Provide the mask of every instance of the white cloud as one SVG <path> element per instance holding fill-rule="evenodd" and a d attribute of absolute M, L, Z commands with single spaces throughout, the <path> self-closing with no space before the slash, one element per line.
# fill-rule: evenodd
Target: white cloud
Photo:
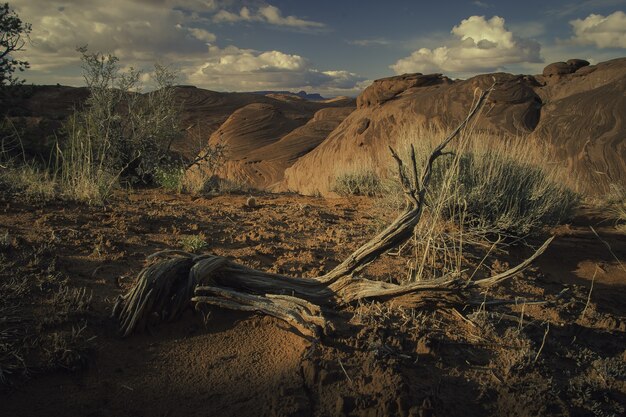
<path fill-rule="evenodd" d="M 206 51 L 206 42 L 216 38 L 205 29 L 190 27 L 190 18 L 183 10 L 165 7 L 157 2 L 148 4 L 145 0 L 130 0 L 117 2 L 114 8 L 107 0 L 93 0 L 87 5 L 74 1 L 49 1 L 43 2 L 31 0 L 21 3 L 17 11 L 24 20 L 32 24 L 31 43 L 24 55 L 30 63 L 33 71 L 49 71 L 57 67 L 63 67 L 69 62 L 78 62 L 78 55 L 74 48 L 88 43 L 90 50 L 114 53 L 123 61 L 132 60 L 143 62 L 152 62 L 160 60 L 176 60 L 181 57 Z M 198 8 L 208 2 L 182 0 L 178 3 L 182 6 Z M 161 3 L 175 4 L 169 0 L 161 0 Z"/>
<path fill-rule="evenodd" d="M 199 40 L 204 41 L 208 43 L 213 42 L 216 40 L 216 36 L 212 33 L 200 28 L 188 28 L 189 33 L 195 38 Z"/>
<path fill-rule="evenodd" d="M 238 13 L 234 13 L 227 10 L 221 10 L 213 16 L 213 21 L 220 23 L 222 22 L 231 23 L 243 21 L 254 22 L 262 22 L 277 26 L 281 26 L 304 29 L 320 29 L 325 28 L 325 24 L 318 22 L 301 19 L 294 16 L 283 16 L 281 11 L 277 7 L 270 5 L 266 5 L 258 8 L 257 12 L 253 12 L 247 7 L 242 7 Z"/>
<path fill-rule="evenodd" d="M 31 63 L 31 69 L 24 74 L 29 82 L 81 85 L 80 62 L 76 47 L 87 44 L 90 51 L 116 54 L 122 65 L 150 71 L 154 61 L 169 64 L 181 71 L 181 83 L 195 84 L 199 87 L 223 91 L 240 91 L 301 88 L 332 94 L 346 90 L 351 94 L 357 91 L 355 86 L 363 78 L 345 71 L 327 71 L 317 68 L 304 57 L 275 50 L 259 50 L 243 49 L 236 46 L 218 47 L 220 39 L 213 31 L 215 25 L 209 17 L 222 9 L 228 0 L 215 1 L 193 0 L 118 0 L 113 8 L 109 0 L 92 0 L 88 3 L 82 0 L 21 0 L 17 11 L 23 20 L 32 23 L 31 43 L 20 57 Z M 262 13 L 264 22 L 298 26 L 300 20 L 291 16 L 283 17 L 278 11 L 269 9 Z"/>
<path fill-rule="evenodd" d="M 198 86 L 209 88 L 219 85 L 221 90 L 241 90 L 246 91 L 284 89 L 315 89 L 321 91 L 332 91 L 336 92 L 342 90 L 353 92 L 357 90 L 356 86 L 363 78 L 347 71 L 321 71 L 313 67 L 311 63 L 301 56 L 288 54 L 277 51 L 259 51 L 248 49 L 241 49 L 234 46 L 230 46 L 223 49 L 216 46 L 211 46 L 205 59 L 194 67 L 189 67 L 185 71 L 188 80 Z"/>
<path fill-rule="evenodd" d="M 542 62 L 539 43 L 516 36 L 505 27 L 505 20 L 499 16 L 495 16 L 488 20 L 483 16 L 471 16 L 453 28 L 451 32 L 456 37 L 449 40 L 446 45 L 432 49 L 426 48 L 421 48 L 413 52 L 410 56 L 401 59 L 389 67 L 398 74 L 414 72 L 432 72 L 469 73 L 481 71 L 492 71 L 501 69 L 508 65 L 525 63 Z"/>
<path fill-rule="evenodd" d="M 375 38 L 373 39 L 359 39 L 355 40 L 347 41 L 348 44 L 352 45 L 368 47 L 369 46 L 383 46 L 390 45 L 391 41 L 388 40 L 383 38 Z"/>
<path fill-rule="evenodd" d="M 575 43 L 583 45 L 594 45 L 600 48 L 626 48 L 626 13 L 621 11 L 617 11 L 607 16 L 592 14 L 583 19 L 578 19 L 570 21 L 574 31 L 574 35 L 571 40 Z"/>

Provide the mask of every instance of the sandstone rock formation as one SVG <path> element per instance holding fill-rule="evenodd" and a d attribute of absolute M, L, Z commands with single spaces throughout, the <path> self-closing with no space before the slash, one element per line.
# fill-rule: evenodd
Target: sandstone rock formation
<path fill-rule="evenodd" d="M 374 81 L 356 100 L 342 97 L 320 101 L 310 101 L 292 94 L 221 93 L 192 87 L 176 87 L 176 101 L 182 105 L 181 122 L 187 134 L 174 143 L 174 150 L 192 159 L 204 145 L 220 143 L 226 145 L 229 160 L 218 174 L 226 179 L 264 189 L 296 191 L 305 194 L 329 194 L 336 175 L 336 167 L 357 166 L 364 161 L 374 163 L 382 174 L 386 174 L 390 159 L 388 148 L 410 133 L 410 127 L 418 124 L 445 128 L 458 124 L 465 116 L 479 90 L 488 88 L 495 80 L 498 84 L 482 114 L 473 128 L 499 134 L 545 141 L 556 150 L 558 162 L 566 165 L 585 188 L 601 194 L 610 183 L 626 184 L 626 57 L 592 65 L 579 58 L 547 65 L 541 75 L 484 74 L 465 80 L 453 80 L 441 74 L 406 74 Z M 56 86 L 33 86 L 19 97 L 0 101 L 0 110 L 19 126 L 25 147 L 33 154 L 46 155 L 63 120 L 89 95 L 86 89 Z"/>
<path fill-rule="evenodd" d="M 335 175 L 335 166 L 351 166 L 363 161 L 371 161 L 383 171 L 389 166 L 388 144 L 394 146 L 406 132 L 406 126 L 416 123 L 433 126 L 451 127 L 464 118 L 475 97 L 476 89 L 485 89 L 495 81 L 499 82 L 475 128 L 499 134 L 524 138 L 530 136 L 546 141 L 557 150 L 559 161 L 566 163 L 574 176 L 578 177 L 587 190 L 603 190 L 609 183 L 626 184 L 626 57 L 591 66 L 584 60 L 572 60 L 548 65 L 542 75 L 532 76 L 514 75 L 501 73 L 481 75 L 465 80 L 454 81 L 439 74 L 427 75 L 411 74 L 377 80 L 359 96 L 357 109 L 349 116 L 315 149 L 297 161 L 285 174 L 284 188 L 306 194 L 329 194 Z"/>
<path fill-rule="evenodd" d="M 317 111 L 311 118 L 306 110 L 301 108 L 295 113 L 288 113 L 289 108 L 281 109 L 273 105 L 259 104 L 252 104 L 236 111 L 211 137 L 209 141 L 212 145 L 225 144 L 228 161 L 218 174 L 219 176 L 238 183 L 251 185 L 255 187 L 276 190 L 282 189 L 282 181 L 285 170 L 301 157 L 316 147 L 354 110 L 354 106 L 344 107 L 354 100 L 332 103 L 343 107 L 330 107 Z M 201 165 L 193 170 L 207 169 Z"/>

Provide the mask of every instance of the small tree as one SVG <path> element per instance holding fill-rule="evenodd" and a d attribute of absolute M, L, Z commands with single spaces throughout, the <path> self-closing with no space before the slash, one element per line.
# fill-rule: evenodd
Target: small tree
<path fill-rule="evenodd" d="M 29 67 L 29 62 L 17 60 L 13 57 L 13 53 L 22 50 L 26 42 L 25 39 L 31 31 L 31 25 L 22 21 L 16 13 L 10 7 L 8 3 L 0 4 L 0 86 L 19 84 L 25 82 L 12 75 L 17 71 L 23 71 Z"/>

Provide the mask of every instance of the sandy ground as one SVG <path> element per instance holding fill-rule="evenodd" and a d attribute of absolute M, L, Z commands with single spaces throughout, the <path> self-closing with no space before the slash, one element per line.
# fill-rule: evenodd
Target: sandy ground
<path fill-rule="evenodd" d="M 110 316 L 113 299 L 130 287 L 148 254 L 198 240 L 206 241 L 205 251 L 227 256 L 253 267 L 300 276 L 314 276 L 329 270 L 392 219 L 392 211 L 369 198 L 330 200 L 292 195 L 257 195 L 258 208 L 245 207 L 246 195 L 198 198 L 148 190 L 117 195 L 105 209 L 63 202 L 35 202 L 4 192 L 0 196 L 0 367 L 6 380 L 0 387 L 1 414 L 8 416 L 404 416 L 455 416 L 624 415 L 626 394 L 626 236 L 600 213 L 586 210 L 570 224 L 554 229 L 558 237 L 533 268 L 494 290 L 489 297 L 549 301 L 542 305 L 480 306 L 432 311 L 405 310 L 378 304 L 362 304 L 327 314 L 336 329 L 315 342 L 302 338 L 286 324 L 273 318 L 216 309 L 188 313 L 179 321 L 154 328 L 148 333 L 121 339 Z M 393 281 L 406 275 L 406 258 L 386 256 L 363 272 L 367 277 Z M 517 263 L 532 250 L 519 245 L 488 264 L 495 271 L 501 263 Z M 588 227 L 593 226 L 602 241 Z"/>

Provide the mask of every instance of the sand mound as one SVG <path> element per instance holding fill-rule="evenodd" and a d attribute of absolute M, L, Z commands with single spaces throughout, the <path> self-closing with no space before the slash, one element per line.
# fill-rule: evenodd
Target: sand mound
<path fill-rule="evenodd" d="M 467 80 L 454 81 L 439 74 L 411 74 L 377 80 L 358 97 L 356 110 L 339 125 L 320 146 L 296 162 L 285 174 L 284 188 L 306 194 L 329 194 L 337 167 L 358 165 L 362 161 L 372 161 L 383 170 L 389 165 L 388 145 L 394 146 L 409 124 L 420 123 L 427 126 L 453 127 L 463 119 L 475 98 L 477 89 L 486 89 L 497 79 L 498 87 L 491 95 L 485 111 L 475 127 L 498 134 L 506 134 L 522 138 L 531 135 L 547 140 L 558 152 L 559 156 L 589 189 L 601 190 L 610 183 L 624 183 L 626 179 L 626 127 L 623 122 L 626 117 L 626 58 L 589 66 L 586 61 L 576 60 L 548 65 L 543 75 L 534 76 L 514 75 L 501 73 L 480 75 Z"/>

